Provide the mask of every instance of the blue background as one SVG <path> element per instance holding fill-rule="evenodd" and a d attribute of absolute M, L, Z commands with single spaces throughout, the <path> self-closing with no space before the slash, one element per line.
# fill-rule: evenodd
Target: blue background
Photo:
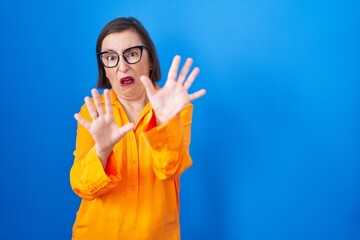
<path fill-rule="evenodd" d="M 157 0 L 151 1 L 12 1 L 0 1 L 1 51 L 0 67 L 3 90 L 0 95 L 1 107 L 0 239 L 70 239 L 71 229 L 80 200 L 71 190 L 69 182 L 69 171 L 72 164 L 76 130 L 73 114 L 79 110 L 84 98 L 96 84 L 97 74 L 95 54 L 95 42 L 100 31 L 107 22 L 119 16 L 135 16 L 143 23 L 150 33 L 157 47 L 164 77 L 175 54 L 193 58 L 202 71 L 192 88 L 192 92 L 203 87 L 209 92 L 195 103 L 191 152 L 195 164 L 183 174 L 181 189 L 181 223 L 183 239 L 285 239 L 360 239 L 360 103 L 360 1 L 314 1 L 304 0 L 290 1 L 250 0 L 194 1 L 186 0 L 175 2 Z"/>

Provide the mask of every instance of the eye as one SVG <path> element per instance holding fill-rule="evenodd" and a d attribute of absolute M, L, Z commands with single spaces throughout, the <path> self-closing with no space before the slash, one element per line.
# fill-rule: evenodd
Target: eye
<path fill-rule="evenodd" d="M 117 55 L 113 54 L 109 54 L 106 56 L 106 60 L 109 61 L 116 61 L 117 59 Z"/>
<path fill-rule="evenodd" d="M 137 58 L 139 55 L 138 51 L 136 50 L 138 49 L 133 49 L 128 51 L 124 54 L 126 58 Z"/>
<path fill-rule="evenodd" d="M 119 59 L 119 55 L 115 51 L 109 50 L 110 51 L 102 52 L 100 57 L 102 62 L 105 67 L 111 67 L 109 68 L 115 67 L 118 63 Z"/>

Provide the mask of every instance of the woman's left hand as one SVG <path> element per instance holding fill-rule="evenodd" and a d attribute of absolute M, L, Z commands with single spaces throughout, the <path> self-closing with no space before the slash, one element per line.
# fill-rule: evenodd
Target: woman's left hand
<path fill-rule="evenodd" d="M 147 96 L 154 111 L 156 116 L 157 124 L 160 125 L 164 125 L 170 120 L 178 114 L 186 105 L 192 101 L 201 97 L 206 93 L 206 90 L 204 89 L 199 90 L 194 93 L 190 94 L 188 92 L 193 82 L 199 73 L 200 72 L 199 68 L 195 67 L 191 72 L 187 78 L 187 76 L 192 64 L 193 60 L 190 58 L 187 59 L 178 76 L 178 71 L 181 59 L 180 56 L 175 56 L 172 63 L 168 73 L 168 77 L 166 82 L 163 88 L 159 90 L 155 90 L 154 86 L 152 82 L 147 76 L 143 76 L 140 78 L 147 92 Z"/>

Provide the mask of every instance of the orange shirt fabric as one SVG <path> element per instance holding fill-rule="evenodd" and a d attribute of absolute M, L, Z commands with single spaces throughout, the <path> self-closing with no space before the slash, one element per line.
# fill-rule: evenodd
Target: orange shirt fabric
<path fill-rule="evenodd" d="M 193 107 L 190 103 L 175 117 L 163 126 L 156 126 L 156 118 L 149 102 L 143 110 L 140 117 L 133 130 L 129 132 L 115 145 L 104 170 L 94 148 L 94 142 L 88 131 L 82 125 L 78 125 L 74 163 L 70 171 L 70 181 L 73 191 L 82 198 L 73 228 L 72 240 L 116 240 L 120 239 L 133 240 L 147 239 L 152 240 L 175 240 L 180 239 L 180 226 L 179 217 L 180 207 L 179 203 L 180 175 L 193 164 L 189 152 L 191 134 L 192 111 Z M 110 92 L 113 106 L 113 117 L 120 127 L 129 122 L 126 113 L 112 89 Z M 91 120 L 86 105 L 83 105 L 79 114 L 89 121 Z M 104 98 L 102 94 L 101 99 L 104 107 Z"/>

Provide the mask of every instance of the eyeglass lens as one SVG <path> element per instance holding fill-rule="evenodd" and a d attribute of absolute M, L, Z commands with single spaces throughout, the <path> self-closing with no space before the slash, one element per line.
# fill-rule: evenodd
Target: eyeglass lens
<path fill-rule="evenodd" d="M 142 47 L 136 46 L 138 47 L 133 47 L 126 50 L 121 54 L 123 58 L 127 63 L 132 64 L 139 62 L 141 60 L 142 52 Z M 106 67 L 113 67 L 117 66 L 120 57 L 118 53 L 114 51 L 110 50 L 101 54 L 101 59 L 103 63 Z"/>

